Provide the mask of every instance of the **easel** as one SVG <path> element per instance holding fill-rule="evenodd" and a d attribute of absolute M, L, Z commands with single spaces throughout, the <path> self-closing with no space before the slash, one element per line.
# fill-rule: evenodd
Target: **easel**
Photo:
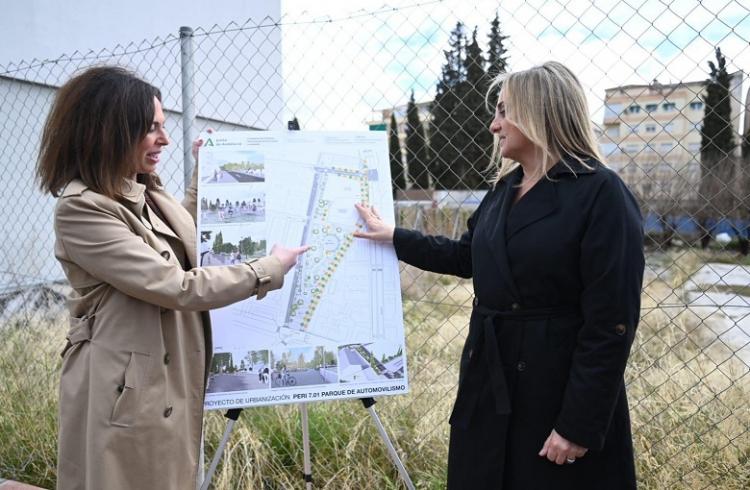
<path fill-rule="evenodd" d="M 409 490 L 414 490 L 415 488 L 379 417 L 374 408 L 376 401 L 372 398 L 362 398 L 360 400 L 369 413 L 388 451 L 390 457 L 397 469 L 401 478 Z M 234 425 L 242 412 L 242 408 L 229 409 L 225 415 L 228 420 L 224 433 L 200 488 L 200 490 L 207 490 L 223 453 Z M 299 403 L 303 438 L 303 477 L 306 490 L 312 490 L 312 472 L 310 454 L 310 445 L 307 403 Z M 288 123 L 288 130 L 300 130 L 296 117 Z"/>
<path fill-rule="evenodd" d="M 414 490 L 415 488 L 382 423 L 373 406 L 377 402 L 372 398 L 364 398 L 360 400 L 369 413 L 388 451 L 390 457 L 397 469 L 401 478 L 409 490 Z M 201 486 L 201 490 L 207 490 L 223 453 L 234 425 L 243 410 L 242 408 L 228 410 L 225 416 L 228 420 L 223 436 L 215 453 L 208 471 Z M 311 490 L 313 481 L 310 454 L 310 446 L 307 403 L 299 403 L 301 417 L 303 437 L 303 477 L 306 489 Z"/>

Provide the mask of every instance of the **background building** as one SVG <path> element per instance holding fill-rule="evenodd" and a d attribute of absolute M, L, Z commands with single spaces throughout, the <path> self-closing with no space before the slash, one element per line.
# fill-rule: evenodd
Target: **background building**
<path fill-rule="evenodd" d="M 662 84 L 655 80 L 648 85 L 630 85 L 610 88 L 605 90 L 605 112 L 600 139 L 602 151 L 610 166 L 618 172 L 634 193 L 646 201 L 661 199 L 684 201 L 695 197 L 698 190 L 700 175 L 701 130 L 704 114 L 704 100 L 707 85 L 705 80 L 672 84 Z M 740 124 L 743 118 L 742 85 L 743 73 L 739 71 L 731 75 L 730 89 L 731 105 L 731 124 L 734 130 L 739 156 Z"/>

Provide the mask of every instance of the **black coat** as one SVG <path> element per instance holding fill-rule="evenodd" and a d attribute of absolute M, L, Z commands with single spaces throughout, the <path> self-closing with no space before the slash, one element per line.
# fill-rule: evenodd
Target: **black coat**
<path fill-rule="evenodd" d="M 642 220 L 636 201 L 615 173 L 591 159 L 592 171 L 571 159 L 566 167 L 561 161 L 514 205 L 512 201 L 522 174 L 519 167 L 488 193 L 468 222 L 468 231 L 457 241 L 397 228 L 393 241 L 400 260 L 425 270 L 473 278 L 475 297 L 467 340 L 462 355 L 457 399 L 452 413 L 447 486 L 452 489 L 630 489 L 636 486 L 631 431 L 623 375 L 638 321 L 644 264 Z M 553 428 L 565 438 L 590 450 L 574 464 L 557 465 L 537 455 Z"/>

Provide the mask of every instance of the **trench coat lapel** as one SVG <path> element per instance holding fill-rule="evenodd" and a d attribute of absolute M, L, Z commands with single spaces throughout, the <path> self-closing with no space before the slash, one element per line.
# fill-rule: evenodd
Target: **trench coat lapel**
<path fill-rule="evenodd" d="M 156 213 L 149 209 L 149 219 L 154 231 L 160 234 L 174 238 L 180 240 L 180 237 L 176 235 L 174 231 L 170 228 L 169 224 L 165 223 L 160 219 Z"/>
<path fill-rule="evenodd" d="M 508 216 L 506 235 L 506 239 L 509 240 L 517 233 L 528 226 L 542 219 L 556 211 L 558 207 L 558 202 L 554 182 L 546 178 L 542 178 L 519 202 L 514 205 L 513 210 Z"/>
<path fill-rule="evenodd" d="M 196 230 L 194 221 L 190 215 L 178 202 L 171 198 L 161 189 L 157 189 L 149 194 L 154 202 L 159 208 L 171 226 L 171 229 L 182 242 L 188 259 L 192 267 L 195 267 L 196 251 Z M 165 229 L 170 227 L 164 225 Z"/>
<path fill-rule="evenodd" d="M 520 167 L 506 177 L 503 191 L 495 203 L 486 214 L 490 221 L 486 229 L 488 234 L 486 242 L 489 254 L 494 260 L 498 268 L 499 277 L 502 282 L 513 294 L 515 298 L 519 298 L 518 290 L 511 273 L 507 252 L 507 246 L 506 225 L 516 188 L 520 180 L 521 172 Z"/>

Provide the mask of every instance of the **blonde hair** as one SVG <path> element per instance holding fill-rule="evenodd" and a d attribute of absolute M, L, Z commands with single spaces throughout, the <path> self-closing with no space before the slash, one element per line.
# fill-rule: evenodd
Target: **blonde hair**
<path fill-rule="evenodd" d="M 570 69 L 555 60 L 523 71 L 501 74 L 493 80 L 486 94 L 485 101 L 490 109 L 490 96 L 498 94 L 501 87 L 505 98 L 506 119 L 513 124 L 542 152 L 543 162 L 541 171 L 546 178 L 550 169 L 563 157 L 569 157 L 579 161 L 585 168 L 591 168 L 584 160 L 591 157 L 605 164 L 593 133 L 586 97 L 579 81 Z M 496 170 L 494 184 L 518 167 L 519 163 L 504 159 L 500 155 L 498 138 L 495 134 L 490 167 Z"/>

